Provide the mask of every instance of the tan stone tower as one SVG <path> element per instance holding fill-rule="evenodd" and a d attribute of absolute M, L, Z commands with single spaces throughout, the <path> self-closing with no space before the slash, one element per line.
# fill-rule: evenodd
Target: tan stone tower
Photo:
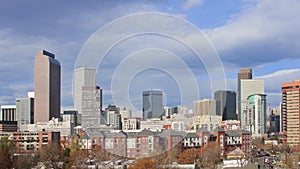
<path fill-rule="evenodd" d="M 55 55 L 51 53 L 44 50 L 42 50 L 37 53 L 35 57 L 34 70 L 34 89 L 35 95 L 34 112 L 34 123 L 41 122 L 45 122 L 49 121 L 52 117 L 56 118 L 60 117 L 61 93 L 61 67 L 59 61 L 55 59 Z"/>

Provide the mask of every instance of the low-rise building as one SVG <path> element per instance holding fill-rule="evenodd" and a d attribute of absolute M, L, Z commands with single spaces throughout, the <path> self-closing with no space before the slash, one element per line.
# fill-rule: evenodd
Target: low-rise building
<path fill-rule="evenodd" d="M 24 131 L 22 132 L 7 132 L 1 133 L 0 137 L 2 137 L 6 136 L 10 139 L 14 141 L 16 144 L 16 150 L 19 152 L 30 152 L 38 150 L 47 145 L 51 142 L 60 143 L 60 132 L 47 131 L 43 131 L 33 132 Z"/>
<path fill-rule="evenodd" d="M 127 131 L 133 131 L 140 130 L 141 126 L 140 128 L 140 124 L 142 119 L 139 117 L 133 117 L 131 118 L 123 118 L 122 126 L 122 130 L 126 132 Z"/>
<path fill-rule="evenodd" d="M 75 133 L 74 126 L 75 125 L 72 125 L 71 121 L 58 121 L 57 117 L 55 120 L 54 118 L 48 122 L 39 122 L 36 124 L 29 124 L 21 125 L 21 131 L 26 131 L 37 132 L 42 130 L 49 131 L 56 131 L 62 133 L 59 135 L 63 136 L 67 136 L 71 135 Z"/>

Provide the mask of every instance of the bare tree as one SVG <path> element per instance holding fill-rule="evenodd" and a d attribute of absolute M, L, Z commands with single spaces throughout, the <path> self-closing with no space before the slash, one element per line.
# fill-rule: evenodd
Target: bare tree
<path fill-rule="evenodd" d="M 215 168 L 216 168 L 216 164 L 220 162 L 220 158 L 221 150 L 220 145 L 215 142 L 209 142 L 208 145 L 203 148 L 201 152 L 201 163 L 204 167 Z"/>
<path fill-rule="evenodd" d="M 44 163 L 43 164 L 47 167 L 46 168 L 60 169 L 64 167 L 61 165 L 65 163 L 64 151 L 60 145 L 54 142 L 50 142 L 45 146 L 40 149 L 39 153 L 40 157 L 40 161 Z"/>
<path fill-rule="evenodd" d="M 2 137 L 0 141 L 0 169 L 4 169 L 11 168 L 13 166 L 12 157 L 15 151 L 15 147 L 16 147 L 14 142 L 13 141 L 8 139 L 8 137 Z"/>

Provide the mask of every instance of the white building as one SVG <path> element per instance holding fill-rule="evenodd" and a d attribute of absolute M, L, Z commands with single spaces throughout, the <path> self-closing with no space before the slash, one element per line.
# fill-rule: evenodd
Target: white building
<path fill-rule="evenodd" d="M 241 94 L 240 97 L 241 101 L 240 99 L 241 106 L 240 104 L 241 115 L 240 120 L 241 118 L 241 127 L 244 128 L 245 126 L 245 116 L 247 113 L 247 109 L 248 101 L 247 99 L 250 95 L 255 94 L 260 94 L 264 93 L 264 80 L 245 79 L 241 79 L 241 85 L 240 90 Z"/>
<path fill-rule="evenodd" d="M 73 90 L 74 100 L 74 107 L 78 112 L 80 115 L 82 112 L 82 87 L 85 86 L 96 86 L 96 68 L 86 67 L 81 67 L 74 70 L 74 86 Z"/>
<path fill-rule="evenodd" d="M 218 116 L 205 115 L 201 116 L 197 116 L 193 118 L 195 119 L 193 126 L 194 126 L 194 130 L 198 129 L 199 128 L 206 128 L 210 131 L 212 131 L 217 128 L 222 120 L 222 116 Z"/>
<path fill-rule="evenodd" d="M 1 108 L 1 113 L 0 120 L 3 121 L 16 121 L 16 105 L 2 105 Z"/>
<path fill-rule="evenodd" d="M 23 131 L 36 132 L 45 130 L 46 131 L 60 132 L 60 136 L 68 136 L 74 134 L 74 126 L 72 126 L 70 121 L 65 121 L 61 122 L 56 118 L 55 120 L 54 118 L 48 122 L 39 122 L 36 124 L 27 124 L 21 125 L 20 130 L 21 131 Z"/>
<path fill-rule="evenodd" d="M 264 94 L 253 94 L 248 97 L 247 115 L 243 117 L 245 117 L 245 122 L 246 122 L 245 126 L 246 130 L 250 131 L 253 134 L 257 135 L 261 134 L 263 135 L 267 133 L 267 126 L 266 128 L 267 123 L 267 119 L 266 106 L 267 108 L 266 95 Z"/>
<path fill-rule="evenodd" d="M 171 125 L 171 129 L 173 129 L 175 131 L 185 131 L 186 129 L 185 123 L 183 122 L 172 122 Z"/>
<path fill-rule="evenodd" d="M 18 130 L 20 130 L 21 125 L 26 124 L 34 124 L 34 92 L 29 92 L 27 98 L 17 98 L 16 101 L 16 120 L 18 124 Z"/>
<path fill-rule="evenodd" d="M 132 110 L 131 109 L 127 109 L 125 106 L 124 108 L 120 110 L 120 112 L 122 119 L 125 118 L 131 118 L 132 116 Z"/>
<path fill-rule="evenodd" d="M 177 106 L 172 108 L 172 114 L 184 114 L 182 115 L 187 114 L 189 113 L 189 110 L 187 106 L 183 105 L 179 106 Z"/>
<path fill-rule="evenodd" d="M 131 131 L 140 130 L 140 128 L 141 118 L 139 117 L 134 117 L 132 118 L 123 118 L 122 129 L 122 130 L 126 132 L 127 131 Z"/>
<path fill-rule="evenodd" d="M 158 131 L 162 130 L 165 126 L 166 125 L 170 124 L 170 122 L 165 121 L 161 121 L 160 119 L 151 118 L 153 119 L 147 119 L 147 121 L 141 121 L 141 130 L 146 129 L 153 131 Z"/>

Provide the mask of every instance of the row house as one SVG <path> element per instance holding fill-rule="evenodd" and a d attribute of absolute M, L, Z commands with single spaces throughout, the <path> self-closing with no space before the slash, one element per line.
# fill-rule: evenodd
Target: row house
<path fill-rule="evenodd" d="M 96 129 L 91 128 L 86 130 L 85 134 L 81 137 L 81 144 L 84 145 L 80 147 L 83 149 L 104 149 L 113 154 L 119 156 L 126 156 L 126 139 L 127 135 L 122 131 L 111 132 L 101 131 L 98 129 Z"/>
<path fill-rule="evenodd" d="M 197 129 L 195 133 L 199 136 L 201 140 L 201 144 L 200 147 L 204 147 L 205 146 L 209 143 L 211 135 L 207 128 L 203 127 L 200 127 L 202 128 Z"/>
<path fill-rule="evenodd" d="M 228 130 L 230 131 L 225 131 L 226 137 L 226 151 L 231 151 L 233 149 L 237 148 L 237 147 L 241 149 L 241 150 L 245 152 L 249 152 L 251 147 L 251 133 L 247 131 L 243 130 L 233 131 L 235 130 Z"/>
<path fill-rule="evenodd" d="M 213 132 L 213 134 L 216 138 L 215 142 L 220 146 L 221 152 L 221 156 L 223 156 L 225 151 L 226 145 L 226 137 L 225 130 L 222 128 L 221 127 L 217 127 Z"/>
<path fill-rule="evenodd" d="M 84 135 L 81 136 L 81 149 L 95 149 L 100 148 L 106 150 L 111 153 L 115 154 L 119 156 L 130 158 L 141 158 L 151 156 L 153 156 L 172 149 L 173 148 L 178 148 L 182 150 L 186 149 L 195 148 L 199 149 L 207 146 L 210 141 L 216 142 L 220 147 L 222 151 L 221 152 L 222 157 L 226 151 L 230 151 L 238 147 L 245 152 L 250 151 L 251 137 L 251 133 L 241 130 L 234 131 L 232 130 L 225 131 L 223 128 L 219 127 L 213 131 L 209 132 L 206 128 L 200 128 L 194 133 L 189 133 L 182 131 L 175 131 L 171 129 L 159 131 L 152 131 L 148 129 L 143 130 L 138 132 L 132 132 L 114 131 L 116 132 L 101 131 L 98 129 L 87 129 Z"/>
<path fill-rule="evenodd" d="M 187 133 L 185 137 L 183 138 L 182 143 L 182 149 L 187 149 L 194 148 L 199 149 L 201 146 L 201 137 L 198 135 L 194 133 Z"/>
<path fill-rule="evenodd" d="M 162 130 L 162 131 L 158 133 L 158 135 L 160 138 L 160 142 L 161 150 L 166 151 L 170 150 L 176 146 L 178 146 L 178 148 L 182 148 L 181 147 L 182 140 L 186 134 L 186 132 L 182 131 L 175 131 L 171 129 L 167 129 L 169 130 Z"/>
<path fill-rule="evenodd" d="M 159 143 L 160 139 L 157 134 L 158 133 L 145 129 L 140 132 L 134 132 L 136 133 L 130 132 L 128 132 L 127 135 L 127 156 L 128 158 L 145 157 L 153 155 L 159 154 L 161 147 Z"/>

